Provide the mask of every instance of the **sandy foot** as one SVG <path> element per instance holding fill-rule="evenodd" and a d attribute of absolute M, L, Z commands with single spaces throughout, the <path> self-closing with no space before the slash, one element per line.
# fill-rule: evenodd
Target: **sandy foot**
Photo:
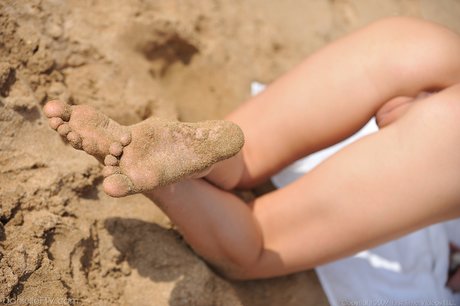
<path fill-rule="evenodd" d="M 242 132 L 238 126 L 228 121 L 207 121 L 196 123 L 183 123 L 175 121 L 168 121 L 158 118 L 151 118 L 131 126 L 122 126 L 90 106 L 83 105 L 71 106 L 59 101 L 50 101 L 44 106 L 44 111 L 49 120 L 49 124 L 75 148 L 80 149 L 95 157 L 105 165 L 103 172 L 105 178 L 103 183 L 104 191 L 111 196 L 120 197 L 136 193 L 152 190 L 156 187 L 166 185 L 202 172 L 215 163 L 235 155 L 241 148 L 244 142 L 244 138 Z"/>

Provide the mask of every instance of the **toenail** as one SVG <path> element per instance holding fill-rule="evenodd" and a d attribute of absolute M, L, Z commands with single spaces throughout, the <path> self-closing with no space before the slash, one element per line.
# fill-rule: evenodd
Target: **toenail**
<path fill-rule="evenodd" d="M 115 142 L 110 145 L 109 150 L 110 154 L 111 154 L 117 157 L 121 155 L 123 151 L 123 145 L 122 147 L 121 143 Z"/>
<path fill-rule="evenodd" d="M 123 146 L 127 146 L 131 141 L 131 135 L 128 131 L 127 133 L 121 136 L 120 141 Z"/>
<path fill-rule="evenodd" d="M 66 136 L 71 130 L 69 125 L 67 124 L 61 124 L 57 129 L 58 133 L 62 136 Z"/>
<path fill-rule="evenodd" d="M 104 160 L 104 164 L 108 166 L 114 166 L 118 165 L 118 160 L 115 156 L 111 155 L 107 155 Z"/>
<path fill-rule="evenodd" d="M 56 130 L 62 123 L 63 125 L 63 120 L 61 118 L 57 117 L 54 117 L 49 119 L 49 126 L 54 129 Z"/>

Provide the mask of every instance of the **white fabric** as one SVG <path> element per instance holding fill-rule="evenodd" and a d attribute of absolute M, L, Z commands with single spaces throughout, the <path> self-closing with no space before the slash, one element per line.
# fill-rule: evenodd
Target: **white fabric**
<path fill-rule="evenodd" d="M 460 246 L 460 219 L 428 227 L 398 239 L 368 250 L 359 253 L 353 256 L 318 267 L 316 270 L 322 285 L 332 306 L 359 305 L 460 305 L 460 294 L 453 294 L 445 285 L 447 278 L 449 259 L 449 251 L 448 242 L 451 241 Z M 378 130 L 375 120 L 371 120 L 365 127 L 353 136 L 343 142 L 299 160 L 276 175 L 272 179 L 275 185 L 280 188 L 297 179 L 312 169 L 325 159 L 353 141 Z M 264 89 L 263 84 L 254 83 L 251 87 L 252 93 L 256 94 Z"/>
<path fill-rule="evenodd" d="M 456 220 L 431 226 L 375 248 L 361 252 L 351 257 L 318 267 L 316 270 L 331 305 L 376 305 L 381 304 L 398 305 L 402 304 L 413 305 L 438 305 L 455 305 L 460 304 L 460 294 L 453 295 L 445 286 L 447 279 L 449 248 L 448 241 L 460 242 L 460 221 Z M 272 178 L 275 185 L 280 188 L 293 181 L 312 169 L 322 161 L 353 141 L 378 129 L 375 121 L 371 120 L 363 129 L 353 136 L 341 143 L 311 155 L 294 163 Z"/>

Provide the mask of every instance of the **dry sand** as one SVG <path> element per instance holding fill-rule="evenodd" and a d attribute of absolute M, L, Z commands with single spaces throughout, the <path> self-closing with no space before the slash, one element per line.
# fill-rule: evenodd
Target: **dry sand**
<path fill-rule="evenodd" d="M 143 1 L 104 1 L 2 0 L 0 7 L 0 301 L 8 297 L 27 298 L 78 298 L 81 305 L 321 305 L 327 304 L 314 274 L 310 271 L 265 281 L 229 282 L 218 277 L 187 246 L 172 228 L 168 220 L 156 207 L 141 196 L 118 199 L 109 198 L 101 192 L 101 167 L 95 159 L 66 145 L 47 125 L 41 109 L 47 99 L 58 98 L 76 104 L 89 103 L 123 124 L 133 124 L 153 115 L 190 121 L 220 118 L 248 98 L 250 81 L 269 82 L 325 43 L 364 24 L 381 17 L 400 14 L 423 16 L 460 31 L 460 1 L 404 0 L 371 1 L 365 0 L 267 1 L 263 0 Z"/>

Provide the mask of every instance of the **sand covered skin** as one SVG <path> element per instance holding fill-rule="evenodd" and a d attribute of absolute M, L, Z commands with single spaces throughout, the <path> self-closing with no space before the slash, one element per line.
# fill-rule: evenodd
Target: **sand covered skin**
<path fill-rule="evenodd" d="M 134 125 L 151 116 L 192 122 L 221 118 L 249 97 L 250 83 L 255 80 L 268 83 L 325 43 L 363 24 L 380 17 L 398 14 L 424 16 L 460 31 L 460 5 L 458 1 L 393 0 L 385 1 L 350 0 L 282 1 L 247 0 L 243 1 L 89 1 L 3 0 L 0 6 L 0 303 L 7 298 L 70 298 L 82 305 L 265 305 L 328 305 L 313 273 L 309 272 L 263 281 L 232 283 L 220 278 L 188 248 L 167 219 L 155 206 L 139 195 L 118 199 L 108 197 L 102 190 L 102 166 L 91 156 L 75 150 L 48 127 L 47 119 L 41 111 L 47 100 L 59 99 L 73 105 L 90 104 L 122 125 Z"/>
<path fill-rule="evenodd" d="M 174 120 L 168 120 L 153 116 L 137 124 L 129 126 L 122 126 L 91 106 L 85 105 L 72 106 L 59 100 L 55 100 L 47 103 L 44 108 L 44 113 L 48 118 L 50 127 L 54 129 L 76 149 L 84 151 L 104 163 L 105 167 L 102 172 L 105 178 L 103 184 L 105 193 L 114 197 L 120 197 L 153 190 L 158 187 L 167 185 L 197 175 L 206 171 L 217 162 L 227 159 L 237 154 L 241 149 L 244 143 L 244 135 L 240 128 L 232 122 L 221 120 L 211 120 L 194 123 L 185 123 Z"/>

